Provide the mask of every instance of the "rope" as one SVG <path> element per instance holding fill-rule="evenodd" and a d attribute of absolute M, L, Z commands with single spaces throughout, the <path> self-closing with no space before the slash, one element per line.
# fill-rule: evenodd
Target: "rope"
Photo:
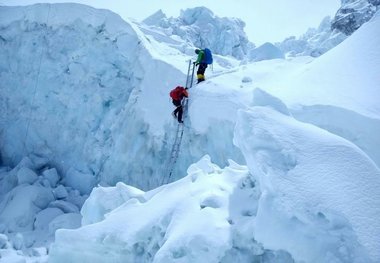
<path fill-rule="evenodd" d="M 32 99 L 28 119 L 25 136 L 24 139 L 24 150 L 27 151 L 27 149 L 26 147 L 29 130 L 32 113 L 32 112 L 34 105 L 37 89 L 39 83 L 39 79 L 41 68 L 43 56 L 45 49 L 43 48 L 41 48 L 41 52 L 39 62 L 36 80 Z M 46 26 L 44 34 L 45 37 L 47 35 L 48 23 L 50 14 L 51 6 L 49 3 L 49 7 L 46 22 Z"/>

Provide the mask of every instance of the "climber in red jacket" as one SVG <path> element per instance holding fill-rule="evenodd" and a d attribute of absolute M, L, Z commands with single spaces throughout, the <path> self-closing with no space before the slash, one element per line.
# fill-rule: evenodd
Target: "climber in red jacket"
<path fill-rule="evenodd" d="M 185 96 L 187 99 L 188 95 L 187 88 L 185 88 L 181 86 L 178 86 L 170 92 L 170 96 L 174 105 L 176 108 L 172 113 L 172 115 L 176 118 L 177 118 L 179 123 L 183 123 L 182 117 L 183 113 L 182 101 Z"/>

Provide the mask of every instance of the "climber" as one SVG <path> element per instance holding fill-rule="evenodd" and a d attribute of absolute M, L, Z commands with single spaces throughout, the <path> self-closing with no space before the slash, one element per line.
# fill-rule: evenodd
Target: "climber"
<path fill-rule="evenodd" d="M 206 48 L 204 49 L 195 49 L 195 53 L 198 55 L 197 60 L 193 63 L 197 66 L 198 66 L 197 74 L 197 78 L 198 82 L 196 83 L 199 83 L 205 80 L 205 76 L 204 76 L 206 68 L 207 68 L 208 64 L 212 64 L 213 62 L 212 54 L 210 50 L 211 49 Z"/>
<path fill-rule="evenodd" d="M 181 86 L 178 86 L 170 92 L 170 96 L 174 105 L 176 108 L 172 113 L 173 116 L 177 119 L 179 123 L 183 123 L 182 117 L 183 113 L 182 101 L 184 97 L 188 98 L 188 95 L 187 88 L 185 88 Z"/>

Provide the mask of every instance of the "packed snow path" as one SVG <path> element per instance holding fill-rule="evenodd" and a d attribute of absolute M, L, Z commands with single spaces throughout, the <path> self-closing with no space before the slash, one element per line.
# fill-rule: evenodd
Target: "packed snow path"
<path fill-rule="evenodd" d="M 174 142 L 171 150 L 169 163 L 168 167 L 168 171 L 164 174 L 162 184 L 167 183 L 169 183 L 171 177 L 176 163 L 178 158 L 185 127 L 183 123 L 178 123 Z M 188 70 L 185 87 L 189 89 L 192 88 L 194 77 L 195 68 L 195 64 L 194 62 L 193 64 L 191 60 L 189 60 Z M 183 112 L 183 120 L 185 120 L 187 115 L 188 109 L 188 99 L 184 99 L 182 102 Z M 168 175 L 167 181 L 166 179 L 166 175 Z M 190 71 L 191 73 L 192 71 L 191 76 L 190 75 Z M 192 69 L 191 71 L 191 67 L 192 65 Z"/>

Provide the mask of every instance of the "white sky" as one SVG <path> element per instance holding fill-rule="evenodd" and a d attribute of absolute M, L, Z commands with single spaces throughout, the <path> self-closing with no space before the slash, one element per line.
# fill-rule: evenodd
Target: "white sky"
<path fill-rule="evenodd" d="M 25 5 L 40 2 L 47 2 L 51 3 L 64 2 L 75 2 L 90 5 L 94 7 L 110 9 L 123 17 L 129 17 L 141 20 L 152 14 L 160 9 L 169 16 L 177 17 L 182 9 L 199 6 L 205 6 L 212 10 L 217 16 L 224 17 L 237 17 L 243 20 L 246 24 L 245 30 L 250 40 L 256 44 L 261 44 L 268 41 L 271 42 L 281 41 L 285 38 L 292 35 L 298 36 L 306 32 L 309 27 L 317 27 L 324 17 L 328 15 L 333 16 L 340 5 L 340 0 L 118 0 L 80 0 L 64 1 L 54 0 L 50 1 L 38 0 L 0 0 L 0 5 Z"/>

